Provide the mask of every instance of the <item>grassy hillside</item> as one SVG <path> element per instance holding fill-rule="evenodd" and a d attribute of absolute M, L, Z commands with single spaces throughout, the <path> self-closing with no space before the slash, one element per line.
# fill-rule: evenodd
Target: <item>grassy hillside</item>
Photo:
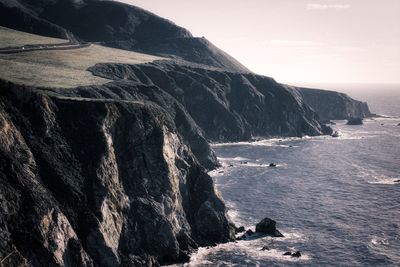
<path fill-rule="evenodd" d="M 22 32 L 0 26 L 0 48 L 11 47 L 15 47 L 27 45 L 44 44 L 56 44 L 68 42 L 68 40 L 48 37 Z"/>
<path fill-rule="evenodd" d="M 0 54 L 0 79 L 7 80 L 18 84 L 22 84 L 39 87 L 50 87 L 73 88 L 78 86 L 103 84 L 111 80 L 94 76 L 86 69 L 98 63 L 114 63 L 137 64 L 149 62 L 164 58 L 134 52 L 100 46 L 101 45 L 92 45 L 89 47 L 71 50 L 59 50 L 37 51 L 9 54 Z M 62 40 L 50 38 L 15 31 L 11 31 L 17 40 L 23 40 L 27 43 L 31 43 L 42 40 Z M 7 39 L 1 35 L 0 39 L 0 43 L 5 43 Z"/>

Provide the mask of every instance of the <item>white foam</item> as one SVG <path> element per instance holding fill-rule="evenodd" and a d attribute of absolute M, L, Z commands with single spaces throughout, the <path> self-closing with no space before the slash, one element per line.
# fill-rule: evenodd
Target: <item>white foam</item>
<path fill-rule="evenodd" d="M 375 180 L 367 182 L 370 184 L 374 184 L 391 185 L 400 185 L 400 177 L 395 178 L 391 177 L 383 176 L 384 175 L 379 175 L 377 176 L 373 176 L 374 179 Z"/>
<path fill-rule="evenodd" d="M 272 260 L 282 262 L 302 262 L 309 261 L 312 257 L 307 253 L 302 253 L 302 256 L 298 258 L 289 256 L 284 256 L 283 254 L 288 251 L 294 252 L 297 249 L 293 248 L 288 248 L 284 250 L 276 248 L 272 248 L 269 250 L 264 250 L 260 249 L 265 245 L 265 240 L 259 239 L 252 241 L 239 241 L 235 243 L 231 243 L 221 244 L 215 247 L 211 248 L 201 248 L 194 254 L 193 254 L 189 263 L 184 266 L 215 266 L 216 263 L 211 261 L 210 258 L 215 254 L 228 253 L 232 253 L 238 255 L 242 255 L 243 259 L 250 264 L 254 264 L 257 262 L 265 260 Z M 218 261 L 218 265 L 224 264 L 228 266 L 234 265 L 229 262 L 222 262 Z"/>
<path fill-rule="evenodd" d="M 314 138 L 316 137 L 305 136 L 301 138 L 297 137 L 283 138 L 276 138 L 262 139 L 255 141 L 244 142 L 224 143 L 215 143 L 211 144 L 212 147 L 216 147 L 235 146 L 251 146 L 272 147 L 274 146 L 279 147 L 290 147 L 290 145 L 284 144 L 289 141 L 308 139 Z"/>

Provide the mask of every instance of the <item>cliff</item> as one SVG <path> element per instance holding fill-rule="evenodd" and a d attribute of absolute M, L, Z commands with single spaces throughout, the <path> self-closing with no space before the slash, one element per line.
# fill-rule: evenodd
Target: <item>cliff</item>
<path fill-rule="evenodd" d="M 51 96 L 39 90 L 2 82 L 0 86 L 0 210 L 0 227 L 1 231 L 0 256 L 5 266 L 18 266 L 22 264 L 33 266 L 138 266 L 187 260 L 188 252 L 199 245 L 208 245 L 232 240 L 234 230 L 225 217 L 225 206 L 213 186 L 212 180 L 205 172 L 181 137 L 170 114 L 158 106 L 140 101 L 121 101 L 113 99 L 75 98 Z"/>
<path fill-rule="evenodd" d="M 290 136 L 319 135 L 323 133 L 324 129 L 318 122 L 318 116 L 298 97 L 288 88 L 267 77 L 253 74 L 234 73 L 228 71 L 212 70 L 193 66 L 181 65 L 166 61 L 159 61 L 151 63 L 135 65 L 113 64 L 98 64 L 88 69 L 95 75 L 109 79 L 120 81 L 133 81 L 137 84 L 158 88 L 174 98 L 185 108 L 194 121 L 204 132 L 206 139 L 214 141 L 233 141 L 248 140 L 255 136 Z M 87 93 L 87 89 L 83 88 L 78 92 L 83 92 Z M 130 86 L 130 90 L 135 86 Z"/>
<path fill-rule="evenodd" d="M 305 88 L 297 88 L 303 98 L 305 103 L 311 107 L 319 116 L 322 121 L 327 121 L 336 119 L 341 120 L 357 117 L 362 118 L 369 117 L 373 115 L 370 111 L 367 103 L 352 99 L 352 98 L 345 94 L 333 91 Z"/>
<path fill-rule="evenodd" d="M 234 240 L 234 227 L 227 219 L 225 206 L 206 171 L 219 165 L 208 141 L 248 141 L 253 137 L 320 135 L 330 130 L 318 121 L 325 114 L 310 101 L 316 94 L 277 83 L 271 78 L 251 73 L 238 62 L 203 38 L 195 38 L 186 30 L 169 21 L 136 7 L 109 1 L 35 0 L 0 0 L 0 25 L 49 36 L 67 38 L 72 42 L 97 42 L 83 49 L 34 51 L 12 54 L 1 54 L 0 94 L 0 259 L 5 266 L 152 266 L 188 260 L 188 254 L 195 248 Z M 325 112 L 335 117 L 338 106 Z"/>

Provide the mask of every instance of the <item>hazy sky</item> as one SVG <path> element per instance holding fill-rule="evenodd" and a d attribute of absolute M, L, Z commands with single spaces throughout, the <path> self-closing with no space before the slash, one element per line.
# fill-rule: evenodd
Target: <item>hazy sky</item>
<path fill-rule="evenodd" d="M 234 57 L 254 72 L 273 77 L 280 82 L 295 83 L 347 83 L 351 82 L 372 83 L 400 83 L 400 0 L 123 0 L 124 2 L 139 6 L 161 16 L 169 19 L 186 28 L 196 36 L 203 36 Z"/>

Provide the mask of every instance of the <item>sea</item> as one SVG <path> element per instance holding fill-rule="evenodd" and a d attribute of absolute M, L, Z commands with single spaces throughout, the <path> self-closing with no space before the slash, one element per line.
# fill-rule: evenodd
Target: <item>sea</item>
<path fill-rule="evenodd" d="M 363 125 L 353 126 L 346 125 L 344 121 L 336 121 L 332 128 L 341 134 L 338 138 L 326 136 L 295 138 L 276 138 L 250 142 L 216 144 L 212 145 L 223 167 L 210 172 L 227 205 L 229 218 L 237 225 L 254 230 L 254 225 L 266 216 L 277 222 L 277 227 L 285 237 L 277 238 L 266 237 L 223 244 L 210 248 L 201 248 L 194 254 L 187 266 L 400 266 L 400 181 L 400 140 L 400 85 L 353 85 L 333 85 L 322 87 L 348 93 L 351 97 L 368 102 L 371 111 L 385 117 L 365 119 Z M 300 251 L 302 256 L 298 258 L 282 255 L 286 252 Z M 269 163 L 276 163 L 278 167 L 269 167 Z M 270 250 L 261 250 L 266 245 Z"/>

